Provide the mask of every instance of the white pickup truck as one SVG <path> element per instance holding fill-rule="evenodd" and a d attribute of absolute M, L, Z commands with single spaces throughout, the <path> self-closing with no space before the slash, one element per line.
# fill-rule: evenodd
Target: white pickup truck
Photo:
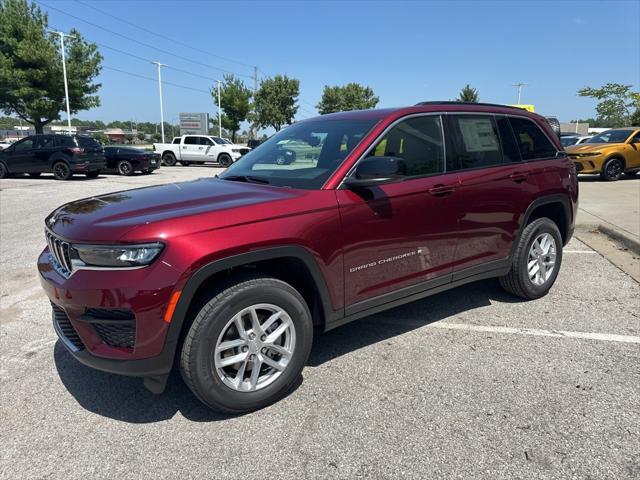
<path fill-rule="evenodd" d="M 181 137 L 175 137 L 171 143 L 153 143 L 153 150 L 161 155 L 162 162 L 168 166 L 172 166 L 179 162 L 185 166 L 191 164 L 210 162 L 217 163 L 224 167 L 228 167 L 230 165 L 242 156 L 241 148 L 234 145 L 230 145 L 216 142 L 212 136 L 204 135 L 184 135 Z"/>

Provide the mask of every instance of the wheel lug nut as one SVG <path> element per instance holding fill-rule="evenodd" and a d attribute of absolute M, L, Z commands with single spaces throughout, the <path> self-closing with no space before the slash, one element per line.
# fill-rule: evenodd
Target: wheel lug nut
<path fill-rule="evenodd" d="M 252 353 L 249 357 L 250 360 L 254 360 L 255 359 L 255 355 L 253 354 Z"/>
<path fill-rule="evenodd" d="M 263 347 L 261 350 L 262 353 L 266 353 L 267 351 L 267 349 Z"/>
<path fill-rule="evenodd" d="M 243 346 L 242 349 L 243 352 L 247 352 L 248 351 L 248 347 L 247 346 Z"/>
<path fill-rule="evenodd" d="M 261 341 L 265 341 L 266 339 L 266 335 L 262 335 L 261 337 Z"/>
<path fill-rule="evenodd" d="M 255 338 L 255 334 L 254 333 L 250 333 L 249 336 L 250 339 L 254 339 Z"/>

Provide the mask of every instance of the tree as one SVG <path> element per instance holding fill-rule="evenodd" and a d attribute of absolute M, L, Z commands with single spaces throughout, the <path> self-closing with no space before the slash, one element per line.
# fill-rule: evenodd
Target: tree
<path fill-rule="evenodd" d="M 631 91 L 632 85 L 625 85 L 614 83 L 609 83 L 599 88 L 584 87 L 577 92 L 579 96 L 594 98 L 600 102 L 595 106 L 598 118 L 605 120 L 610 127 L 614 127 L 627 126 L 631 124 L 631 108 L 640 109 L 640 92 L 635 92 Z"/>
<path fill-rule="evenodd" d="M 237 132 L 240 128 L 241 123 L 246 120 L 250 110 L 250 99 L 252 95 L 251 90 L 238 78 L 233 75 L 224 75 L 224 81 L 221 86 L 220 92 L 221 102 L 221 107 L 224 113 L 222 125 L 231 132 L 231 139 L 235 142 Z M 217 90 L 213 88 L 210 93 L 217 104 Z"/>
<path fill-rule="evenodd" d="M 93 134 L 92 137 L 99 141 L 101 144 L 105 145 L 109 143 L 109 139 L 107 135 L 102 132 L 97 132 Z"/>
<path fill-rule="evenodd" d="M 290 78 L 285 75 L 277 75 L 273 78 L 267 78 L 261 82 L 259 90 L 256 92 L 254 102 L 254 113 L 253 118 L 256 124 L 261 127 L 273 127 L 277 132 L 285 125 L 291 124 L 298 109 L 297 102 L 299 94 L 299 80 Z"/>
<path fill-rule="evenodd" d="M 630 120 L 630 125 L 635 126 L 640 126 L 640 108 L 636 108 L 635 112 L 631 115 Z"/>
<path fill-rule="evenodd" d="M 375 96 L 373 91 L 370 87 L 361 85 L 356 83 L 350 83 L 343 86 L 324 86 L 322 98 L 316 107 L 321 114 L 325 114 L 342 111 L 371 109 L 375 107 L 379 101 L 379 97 Z"/>
<path fill-rule="evenodd" d="M 137 139 L 141 141 L 144 141 L 145 139 L 145 134 L 142 132 L 138 132 L 137 135 Z"/>
<path fill-rule="evenodd" d="M 35 4 L 29 5 L 26 0 L 0 0 L 0 109 L 7 114 L 15 114 L 35 127 L 36 133 L 42 133 L 44 125 L 60 117 L 60 112 L 65 109 L 65 99 L 60 50 L 58 36 L 54 34 L 47 34 L 48 18 Z M 70 33 L 73 37 L 65 39 L 70 111 L 73 113 L 99 106 L 99 97 L 95 94 L 101 85 L 93 82 L 101 69 L 102 57 L 98 51 L 96 45 L 85 41 L 77 30 L 72 29 Z"/>
<path fill-rule="evenodd" d="M 468 83 L 461 90 L 457 101 L 461 102 L 474 103 L 479 103 L 479 97 L 478 90 L 472 87 Z"/>

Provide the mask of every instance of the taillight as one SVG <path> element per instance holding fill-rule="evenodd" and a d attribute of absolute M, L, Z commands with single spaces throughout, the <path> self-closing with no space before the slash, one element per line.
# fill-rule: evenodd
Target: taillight
<path fill-rule="evenodd" d="M 74 154 L 79 154 L 84 153 L 84 149 L 79 147 L 72 147 L 68 149 Z"/>

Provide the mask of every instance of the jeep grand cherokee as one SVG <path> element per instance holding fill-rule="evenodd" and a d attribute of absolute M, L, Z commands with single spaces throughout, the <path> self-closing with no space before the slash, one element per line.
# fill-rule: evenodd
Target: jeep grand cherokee
<path fill-rule="evenodd" d="M 54 327 L 65 347 L 82 363 L 104 371 L 143 377 L 147 388 L 160 394 L 176 358 L 183 378 L 195 395 L 210 407 L 229 412 L 256 410 L 284 396 L 298 378 L 310 352 L 314 332 L 329 330 L 356 319 L 474 281 L 497 276 L 505 290 L 525 299 L 541 298 L 552 287 L 562 263 L 562 249 L 572 235 L 578 196 L 576 171 L 545 118 L 513 107 L 439 102 L 404 108 L 344 112 L 302 121 L 283 129 L 217 177 L 113 193 L 70 203 L 55 210 L 45 221 L 47 245 L 38 260 L 41 282 L 52 304 Z"/>

